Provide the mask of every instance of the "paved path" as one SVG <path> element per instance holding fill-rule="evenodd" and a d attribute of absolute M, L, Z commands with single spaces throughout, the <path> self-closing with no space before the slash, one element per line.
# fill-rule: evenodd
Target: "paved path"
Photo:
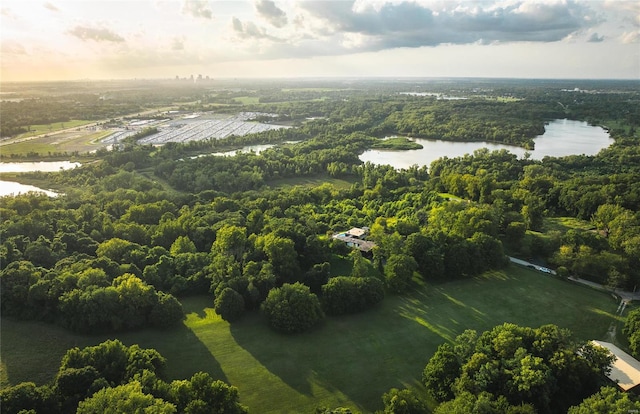
<path fill-rule="evenodd" d="M 619 296 L 624 301 L 640 300 L 640 292 L 631 292 L 625 291 L 621 289 L 616 289 L 612 292 Z M 569 277 L 568 280 L 590 286 L 594 288 L 599 289 L 605 291 L 611 291 L 610 289 L 601 284 L 583 279 L 575 277 Z"/>
<path fill-rule="evenodd" d="M 625 291 L 621 289 L 616 289 L 611 293 L 614 293 L 620 297 L 622 301 L 627 302 L 634 300 L 640 301 L 640 292 L 631 292 Z M 601 284 L 583 279 L 575 277 L 569 277 L 568 280 L 579 283 L 601 290 L 611 292 L 611 290 L 605 286 Z M 541 269 L 547 269 L 543 267 L 523 260 L 508 256 L 510 261 L 513 263 L 524 266 L 533 268 L 536 270 L 548 273 Z M 551 270 L 552 275 L 557 273 Z"/>

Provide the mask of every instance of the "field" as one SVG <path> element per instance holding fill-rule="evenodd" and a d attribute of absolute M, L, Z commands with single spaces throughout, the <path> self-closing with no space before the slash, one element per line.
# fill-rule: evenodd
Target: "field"
<path fill-rule="evenodd" d="M 39 125 L 32 125 L 29 127 L 30 131 L 26 133 L 21 134 L 17 136 L 18 139 L 30 137 L 38 135 L 52 133 L 61 130 L 80 127 L 91 123 L 95 121 L 81 120 L 72 120 L 65 122 L 57 122 L 49 124 Z"/>
<path fill-rule="evenodd" d="M 533 327 L 551 323 L 571 329 L 579 339 L 605 339 L 608 328 L 615 323 L 619 332 L 624 321 L 615 314 L 618 303 L 608 295 L 591 289 L 548 277 L 524 268 L 512 266 L 505 271 L 489 273 L 480 278 L 420 288 L 407 297 L 388 296 L 381 306 L 365 313 L 339 318 L 328 318 L 324 324 L 312 332 L 295 336 L 284 336 L 271 331 L 260 314 L 251 314 L 230 326 L 213 312 L 211 299 L 207 297 L 186 298 L 183 302 L 188 317 L 182 327 L 167 331 L 147 330 L 116 335 L 125 343 L 155 348 L 168 359 L 168 375 L 172 378 L 185 378 L 200 370 L 206 371 L 238 387 L 242 402 L 255 412 L 312 412 L 316 406 L 349 406 L 367 413 L 382 408 L 381 395 L 392 387 L 418 386 L 422 369 L 439 344 L 452 340 L 465 329 L 485 330 L 506 321 Z M 67 348 L 97 344 L 115 335 L 89 336 L 76 335 L 51 325 L 2 319 L 2 372 L 0 376 L 3 386 L 31 380 L 41 384 L 52 379 L 61 358 Z"/>
<path fill-rule="evenodd" d="M 313 188 L 326 183 L 333 185 L 337 189 L 347 189 L 351 187 L 355 181 L 349 178 L 345 178 L 345 179 L 329 177 L 328 175 L 321 175 L 300 177 L 286 178 L 268 181 L 267 184 L 273 188 L 281 188 L 295 186 L 304 186 Z"/>
<path fill-rule="evenodd" d="M 563 233 L 567 231 L 572 229 L 585 231 L 593 229 L 594 225 L 588 221 L 576 218 L 570 217 L 549 217 L 544 219 L 544 227 L 543 225 L 545 231 L 560 231 Z"/>
<path fill-rule="evenodd" d="M 99 141 L 110 134 L 110 131 L 101 131 L 95 132 L 82 129 L 78 131 L 68 131 L 50 135 L 18 140 L 11 140 L 13 141 L 0 146 L 0 152 L 9 159 L 11 154 L 25 156 L 29 153 L 37 153 L 41 155 L 46 155 L 49 153 L 61 153 L 65 152 L 70 153 L 77 151 L 81 154 L 92 151 L 107 146 Z"/>

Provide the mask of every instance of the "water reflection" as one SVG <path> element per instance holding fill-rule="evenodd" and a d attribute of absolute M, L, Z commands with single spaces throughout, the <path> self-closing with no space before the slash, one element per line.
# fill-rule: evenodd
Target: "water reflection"
<path fill-rule="evenodd" d="M 41 189 L 37 187 L 20 183 L 0 180 L 0 196 L 4 196 L 21 194 L 31 192 L 40 192 L 45 194 L 51 197 L 56 197 L 58 194 L 52 191 L 48 190 Z"/>
<path fill-rule="evenodd" d="M 476 149 L 487 148 L 491 151 L 505 149 L 521 158 L 528 152 L 531 158 L 540 160 L 547 156 L 558 157 L 577 154 L 596 155 L 600 150 L 609 147 L 613 142 L 606 130 L 600 127 L 590 126 L 585 122 L 563 119 L 565 120 L 555 120 L 546 125 L 544 134 L 534 138 L 535 150 L 528 151 L 521 147 L 483 142 L 458 142 L 424 139 L 413 139 L 422 145 L 424 149 L 404 151 L 382 150 L 367 150 L 360 157 L 361 161 L 379 164 L 388 164 L 398 168 L 408 168 L 414 164 L 430 166 L 431 162 L 445 156 L 452 158 L 472 154 Z"/>

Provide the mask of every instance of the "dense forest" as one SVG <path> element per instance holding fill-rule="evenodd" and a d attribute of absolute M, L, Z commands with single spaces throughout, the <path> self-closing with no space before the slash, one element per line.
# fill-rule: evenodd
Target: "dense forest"
<path fill-rule="evenodd" d="M 580 277 L 614 289 L 634 290 L 640 280 L 640 155 L 639 137 L 640 89 L 636 83 L 589 84 L 590 93 L 564 91 L 553 81 L 497 82 L 493 85 L 461 82 L 454 93 L 467 99 L 449 100 L 406 94 L 408 85 L 381 82 L 351 88 L 293 92 L 257 83 L 246 91 L 210 86 L 169 87 L 166 95 L 146 89 L 95 96 L 95 92 L 64 95 L 54 92 L 2 106 L 3 136 L 17 133 L 31 124 L 78 119 L 105 119 L 180 101 L 189 110 L 209 110 L 223 104 L 226 112 L 238 107 L 237 96 L 257 96 L 260 102 L 244 105 L 243 110 L 269 111 L 295 127 L 248 135 L 160 146 L 138 145 L 135 138 L 116 148 L 86 155 L 83 167 L 52 173 L 25 173 L 23 178 L 45 181 L 65 192 L 54 198 L 32 193 L 0 199 L 0 304 L 3 317 L 47 322 L 82 334 L 113 333 L 145 328 L 172 329 L 185 318 L 180 298 L 208 294 L 216 313 L 232 324 L 248 313 L 261 312 L 271 328 L 288 335 L 320 328 L 323 320 L 374 309 L 390 295 L 403 295 L 420 287 L 466 280 L 508 266 L 506 253 L 550 266 L 561 278 Z M 572 338 L 570 332 L 551 325 L 534 328 L 505 324 L 485 333 L 466 331 L 452 343 L 443 343 L 424 370 L 422 391 L 393 389 L 381 397 L 385 412 L 512 412 L 582 412 L 601 401 L 637 408 L 638 403 L 601 386 L 610 361 L 605 353 Z M 92 348 L 70 350 L 51 385 L 25 383 L 2 389 L 2 412 L 91 412 L 110 405 L 156 412 L 245 412 L 236 389 L 201 372 L 190 379 L 169 381 L 161 372 L 165 360 L 157 352 L 110 342 Z M 534 160 L 502 151 L 479 150 L 463 157 L 442 158 L 427 166 L 401 169 L 359 161 L 359 155 L 390 135 L 465 141 L 494 141 L 532 148 L 534 137 L 544 132 L 545 123 L 558 118 L 568 118 L 606 126 L 616 143 L 594 156 L 580 155 Z M 368 229 L 367 239 L 376 246 L 370 251 L 360 251 L 331 236 L 355 227 Z M 239 153 L 231 157 L 203 156 L 220 148 L 258 143 L 279 144 L 260 153 Z M 565 216 L 589 222 L 589 229 L 550 230 L 547 219 Z M 632 353 L 640 357 L 640 328 L 636 311 L 625 327 Z M 424 84 L 416 89 L 452 93 L 449 83 Z M 349 262 L 348 273 L 331 268 L 337 256 Z M 282 185 L 306 178 L 318 181 L 317 186 Z"/>

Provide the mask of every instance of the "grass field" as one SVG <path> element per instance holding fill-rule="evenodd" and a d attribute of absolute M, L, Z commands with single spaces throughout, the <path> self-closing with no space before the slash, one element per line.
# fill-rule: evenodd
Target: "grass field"
<path fill-rule="evenodd" d="M 221 320 L 212 309 L 211 298 L 194 296 L 183 301 L 187 318 L 183 326 L 169 331 L 147 330 L 116 335 L 125 343 L 155 348 L 168 359 L 168 375 L 172 378 L 185 378 L 200 370 L 207 371 L 239 388 L 241 399 L 252 411 L 261 413 L 312 412 L 319 404 L 330 407 L 345 406 L 368 412 L 382 408 L 381 395 L 392 387 L 418 386 L 423 368 L 440 343 L 452 340 L 465 329 L 486 330 L 505 321 L 533 327 L 551 323 L 571 329 L 579 339 L 604 339 L 611 324 L 616 324 L 620 333 L 623 320 L 615 314 L 618 303 L 607 294 L 543 275 L 525 268 L 510 266 L 504 271 L 489 273 L 480 278 L 419 288 L 408 296 L 388 296 L 379 307 L 364 313 L 340 318 L 329 318 L 313 332 L 292 336 L 280 335 L 269 329 L 261 315 L 254 313 L 231 325 Z M 54 326 L 2 319 L 2 385 L 31 380 L 41 384 L 51 379 L 65 350 L 70 347 L 92 345 L 114 336 L 87 336 L 75 335 Z"/>
<path fill-rule="evenodd" d="M 61 153 L 65 152 L 70 153 L 77 151 L 81 154 L 107 146 L 99 141 L 113 132 L 111 131 L 102 131 L 94 132 L 81 130 L 68 132 L 9 143 L 0 146 L 0 150 L 4 156 L 8 158 L 13 154 L 25 156 L 32 151 L 41 155 L 45 155 L 56 152 Z"/>
<path fill-rule="evenodd" d="M 323 174 L 316 176 L 307 176 L 301 177 L 285 178 L 269 181 L 266 183 L 273 188 L 279 188 L 297 186 L 301 186 L 316 187 L 325 183 L 332 184 L 337 189 L 349 189 L 356 180 L 348 178 L 347 179 L 333 178 Z"/>
<path fill-rule="evenodd" d="M 593 229 L 595 227 L 591 222 L 572 217 L 548 217 L 544 219 L 543 228 L 545 232 L 555 230 L 560 231 L 563 233 L 571 229 L 582 230 L 584 231 Z"/>
<path fill-rule="evenodd" d="M 30 131 L 29 132 L 18 135 L 17 138 L 22 138 L 31 137 L 37 135 L 50 133 L 65 129 L 74 128 L 89 124 L 96 121 L 82 120 L 71 120 L 66 122 L 57 122 L 49 124 L 37 125 L 32 125 L 29 127 Z"/>
<path fill-rule="evenodd" d="M 234 98 L 235 101 L 243 105 L 260 104 L 259 97 L 251 96 L 244 96 L 242 97 L 238 97 Z"/>

